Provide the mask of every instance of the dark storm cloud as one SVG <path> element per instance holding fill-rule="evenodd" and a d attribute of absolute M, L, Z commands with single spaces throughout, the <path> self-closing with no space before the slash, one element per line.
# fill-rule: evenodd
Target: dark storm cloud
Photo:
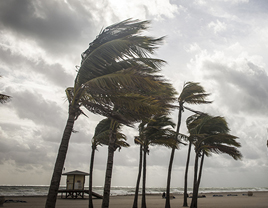
<path fill-rule="evenodd" d="M 40 46 L 48 50 L 51 54 L 60 53 L 65 53 L 76 46 L 77 41 L 81 41 L 81 36 L 85 36 L 89 29 L 93 30 L 91 22 L 87 20 L 92 19 L 91 13 L 85 11 L 81 5 L 75 8 L 76 4 L 73 2 L 74 9 L 81 9 L 78 11 L 72 11 L 64 1 L 42 1 L 20 0 L 11 0 L 9 1 L 1 1 L 0 6 L 1 10 L 0 15 L 2 29 L 10 31 L 17 37 L 22 40 L 27 39 L 35 40 Z"/>
<path fill-rule="evenodd" d="M 39 125 L 43 125 L 56 127 L 60 127 L 63 122 L 63 117 L 62 107 L 58 106 L 56 102 L 48 100 L 45 100 L 43 96 L 39 93 L 37 91 L 33 91 L 31 92 L 27 90 L 25 91 L 14 91 L 14 89 L 7 88 L 6 92 L 11 95 L 12 95 L 12 102 L 10 103 L 11 107 L 15 110 L 18 116 L 22 119 L 28 119 L 32 121 L 36 124 Z"/>
<path fill-rule="evenodd" d="M 235 65 L 231 67 L 222 64 L 209 61 L 204 61 L 204 70 L 208 71 L 205 76 L 206 79 L 214 80 L 218 84 L 219 90 L 218 92 L 223 103 L 234 113 L 252 113 L 257 114 L 260 116 L 267 116 L 268 109 L 267 105 L 268 101 L 268 78 L 267 74 L 264 70 L 252 63 L 248 61 L 242 65 Z"/>
<path fill-rule="evenodd" d="M 29 137 L 29 132 L 31 132 L 31 129 L 22 128 L 22 125 L 12 125 L 12 127 L 17 129 L 17 134 L 12 133 L 12 131 L 8 131 L 9 127 L 8 125 L 1 125 L 3 131 L 0 131 L 1 138 L 0 143 L 0 159 L 1 157 L 0 163 L 2 164 L 6 161 L 14 161 L 17 166 L 24 168 L 34 165 L 44 165 L 47 163 L 51 162 L 47 154 L 46 147 L 48 146 L 42 142 L 43 141 L 35 137 Z M 25 144 L 25 140 L 31 141 L 26 143 Z"/>
<path fill-rule="evenodd" d="M 0 50 L 0 63 L 2 63 L 2 75 L 6 75 L 9 74 L 10 76 L 14 76 L 15 72 L 25 72 L 26 75 L 29 79 L 29 74 L 31 74 L 35 73 L 40 74 L 44 76 L 44 79 L 39 81 L 41 82 L 43 81 L 52 83 L 54 85 L 65 88 L 70 86 L 73 84 L 74 76 L 71 76 L 73 75 L 67 73 L 63 66 L 58 63 L 50 64 L 46 63 L 45 61 L 41 59 L 37 61 L 27 59 L 23 56 L 18 54 L 13 54 L 11 51 L 7 50 L 1 50 L 1 47 Z M 73 67 L 73 71 L 75 71 L 75 67 Z M 19 79 L 22 77 L 18 77 Z"/>
<path fill-rule="evenodd" d="M 203 185 L 208 186 L 223 185 L 238 186 L 244 185 L 248 175 L 253 182 L 256 173 L 252 172 L 252 167 L 259 173 L 259 181 L 265 179 L 265 167 L 267 170 L 266 149 L 266 119 L 268 110 L 265 104 L 268 102 L 266 69 L 259 66 L 267 66 L 266 51 L 266 1 L 225 0 L 191 1 L 171 1 L 174 7 L 179 9 L 160 11 L 156 2 L 137 0 L 119 5 L 126 10 L 121 12 L 114 1 L 72 0 L 35 0 L 8 0 L 0 2 L 0 36 L 3 37 L 0 42 L 0 70 L 4 78 L 1 80 L 6 94 L 10 94 L 13 98 L 11 102 L 5 105 L 6 111 L 0 108 L 2 115 L 0 131 L 0 174 L 15 172 L 17 178 L 22 178 L 21 172 L 30 169 L 47 173 L 47 178 L 50 178 L 60 142 L 68 114 L 64 91 L 65 87 L 72 86 L 75 75 L 75 65 L 79 65 L 80 55 L 99 32 L 101 28 L 130 17 L 139 18 L 149 17 L 153 21 L 149 33 L 156 38 L 167 34 L 166 43 L 160 49 L 157 57 L 168 61 L 167 69 L 163 74 L 168 74 L 172 83 L 178 86 L 179 93 L 185 81 L 198 81 L 212 95 L 210 99 L 215 100 L 211 105 L 193 106 L 194 109 L 226 117 L 233 135 L 238 136 L 242 144 L 241 151 L 244 155 L 243 161 L 235 161 L 227 155 L 215 155 L 205 159 Z M 74 128 L 78 133 L 72 134 L 65 165 L 68 170 L 84 168 L 88 170 L 91 148 L 91 140 L 96 124 L 102 119 L 85 111 L 89 118 L 81 117 L 75 122 Z M 133 143 L 133 137 L 138 134 L 138 129 L 123 129 L 131 146 L 115 153 L 114 162 L 115 176 L 120 182 L 114 184 L 126 185 L 131 183 L 135 184 L 139 155 L 139 147 Z M 148 177 L 151 181 L 148 185 L 155 185 L 155 181 L 162 181 L 165 187 L 167 169 L 170 155 L 170 149 L 155 146 L 150 148 L 150 154 L 147 158 Z M 96 185 L 103 185 L 103 181 L 107 159 L 107 146 L 100 147 L 95 155 Z M 188 147 L 184 146 L 176 152 L 173 166 L 178 180 L 178 175 L 183 175 Z M 185 110 L 183 116 L 182 133 L 188 134 L 184 123 L 188 114 Z M 193 177 L 193 160 L 190 161 L 189 177 Z M 222 51 L 222 57 L 213 56 L 215 50 Z M 9 181 L 2 178 L 1 183 L 15 183 L 12 177 Z M 242 59 L 249 57 L 248 61 L 234 60 L 235 55 Z M 158 2 L 171 6 L 170 1 L 163 0 Z M 177 112 L 173 112 L 172 118 L 177 121 Z M 49 184 L 49 180 L 37 183 Z M 231 54 L 228 48 L 233 45 Z M 126 176 L 131 176 L 123 183 Z M 175 187 L 181 183 L 173 183 Z M 35 174 L 36 179 L 41 175 Z M 27 183 L 31 184 L 32 177 Z M 241 173 L 245 179 L 241 179 Z M 234 63 L 232 68 L 230 62 Z"/>

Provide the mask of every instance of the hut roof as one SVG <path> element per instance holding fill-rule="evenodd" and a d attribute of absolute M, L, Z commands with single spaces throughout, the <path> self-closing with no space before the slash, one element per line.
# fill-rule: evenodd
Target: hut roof
<path fill-rule="evenodd" d="M 84 172 L 76 170 L 74 171 L 72 171 L 61 174 L 63 175 L 89 175 L 89 173 Z"/>

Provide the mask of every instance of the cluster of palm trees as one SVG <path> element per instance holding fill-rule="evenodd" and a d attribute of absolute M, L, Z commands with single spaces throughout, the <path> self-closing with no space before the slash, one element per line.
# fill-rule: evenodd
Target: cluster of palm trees
<path fill-rule="evenodd" d="M 123 124 L 132 127 L 139 122 L 139 135 L 135 137 L 135 143 L 140 145 L 140 162 L 133 207 L 137 207 L 138 195 L 142 169 L 143 169 L 142 184 L 142 208 L 146 208 L 145 188 L 146 184 L 146 156 L 149 152 L 149 145 L 162 145 L 172 149 L 171 154 L 167 184 L 166 207 L 170 207 L 169 200 L 169 194 L 172 166 L 175 151 L 183 139 L 189 141 L 189 153 L 186 170 L 188 170 L 191 146 L 194 145 L 196 154 L 195 163 L 194 196 L 190 207 L 197 207 L 197 200 L 193 200 L 198 193 L 204 156 L 209 156 L 213 153 L 226 153 L 237 159 L 242 156 L 236 148 L 240 146 L 236 141 L 236 137 L 228 134 L 229 130 L 226 122 L 223 117 L 214 117 L 192 110 L 196 114 L 187 119 L 187 125 L 189 136 L 184 135 L 179 132 L 182 112 L 186 109 L 191 110 L 183 105 L 186 103 L 191 104 L 211 103 L 206 100 L 207 95 L 199 83 L 187 82 L 178 98 L 176 98 L 176 91 L 159 72 L 165 61 L 150 57 L 163 41 L 163 37 L 155 38 L 143 35 L 140 33 L 148 28 L 149 22 L 129 19 L 103 29 L 94 41 L 90 43 L 88 48 L 82 55 L 82 60 L 73 87 L 66 88 L 66 93 L 69 104 L 68 118 L 59 149 L 46 202 L 46 208 L 55 208 L 60 180 L 75 120 L 82 114 L 87 115 L 81 110 L 82 106 L 91 112 L 107 117 L 97 125 L 92 141 L 92 151 L 90 167 L 89 192 L 89 208 L 93 208 L 92 197 L 92 175 L 95 151 L 99 145 L 108 145 L 108 151 L 102 208 L 109 208 L 109 201 L 112 175 L 114 152 L 122 147 L 130 146 L 126 141 L 126 137 L 120 130 Z M 179 108 L 178 122 L 176 131 L 172 130 L 175 125 L 168 116 L 171 110 Z M 198 162 L 201 157 L 198 178 Z M 184 205 L 187 206 L 187 197 Z M 174 104 L 177 99 L 178 105 Z M 187 193 L 187 182 L 186 184 L 186 195 Z"/>

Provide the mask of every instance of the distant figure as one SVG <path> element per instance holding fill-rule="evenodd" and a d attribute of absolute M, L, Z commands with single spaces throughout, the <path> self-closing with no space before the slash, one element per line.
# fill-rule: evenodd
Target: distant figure
<path fill-rule="evenodd" d="M 162 197 L 163 198 L 165 198 L 165 192 L 163 192 Z"/>

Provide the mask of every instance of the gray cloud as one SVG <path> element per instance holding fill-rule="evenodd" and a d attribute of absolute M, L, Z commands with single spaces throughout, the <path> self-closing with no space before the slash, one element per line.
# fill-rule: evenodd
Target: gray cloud
<path fill-rule="evenodd" d="M 214 81 L 219 87 L 219 96 L 222 102 L 234 113 L 242 113 L 240 112 L 258 114 L 259 116 L 263 116 L 267 115 L 268 109 L 266 104 L 268 101 L 268 78 L 267 74 L 264 70 L 250 62 L 248 62 L 244 65 L 240 66 L 236 66 L 230 67 L 226 65 L 222 65 L 215 62 L 206 61 L 204 64 L 204 69 L 209 71 L 205 77 L 205 79 L 210 79 Z M 231 104 L 235 102 L 235 105 Z"/>
<path fill-rule="evenodd" d="M 67 73 L 63 66 L 58 63 L 50 64 L 47 63 L 43 60 L 36 61 L 30 60 L 20 55 L 16 55 L 7 50 L 1 50 L 0 48 L 0 63 L 2 63 L 2 67 L 4 74 L 2 75 L 9 76 L 7 75 L 15 76 L 16 74 L 15 72 L 19 73 L 23 72 L 26 74 L 24 75 L 28 77 L 29 80 L 30 76 L 29 75 L 41 74 L 44 77 L 38 82 L 44 82 L 62 87 L 64 88 L 72 85 L 73 83 L 74 78 L 71 74 Z M 73 68 L 73 72 L 75 70 L 74 66 Z M 19 80 L 22 77 L 18 77 Z M 35 81 L 37 80 L 32 80 Z"/>
<path fill-rule="evenodd" d="M 1 115 L 0 144 L 0 173 L 5 176 L 10 173 L 23 178 L 28 170 L 37 181 L 41 173 L 40 183 L 49 183 L 49 181 L 67 117 L 67 105 L 64 92 L 65 88 L 73 85 L 75 65 L 79 65 L 80 55 L 94 39 L 102 28 L 108 25 L 130 17 L 137 18 L 148 18 L 153 20 L 149 34 L 156 37 L 167 35 L 166 42 L 154 55 L 169 62 L 163 69 L 163 74 L 169 78 L 179 92 L 186 81 L 198 81 L 210 94 L 214 104 L 190 107 L 212 114 L 224 116 L 228 121 L 231 133 L 239 137 L 242 145 L 241 151 L 244 156 L 243 161 L 233 161 L 228 155 L 215 155 L 205 159 L 202 186 L 225 186 L 217 178 L 221 178 L 231 186 L 264 186 L 265 182 L 261 183 L 266 176 L 264 168 L 268 169 L 266 143 L 268 83 L 267 70 L 266 35 L 267 1 L 225 1 L 166 1 L 165 9 L 161 10 L 149 1 L 136 1 L 131 7 L 127 4 L 117 5 L 110 1 L 88 1 L 84 0 L 52 1 L 9 0 L 0 2 L 0 24 L 1 28 L 0 55 L 1 83 L 1 90 L 13 97 L 11 102 L 0 108 Z M 85 111 L 89 118 L 81 116 L 76 122 L 74 128 L 78 133 L 72 135 L 65 165 L 66 170 L 79 169 L 88 170 L 91 149 L 90 142 L 96 125 L 102 118 Z M 133 137 L 138 134 L 137 129 L 123 128 L 131 147 L 115 153 L 114 185 L 135 184 L 139 153 L 139 147 L 133 143 Z M 170 150 L 162 147 L 150 147 L 148 159 L 148 186 L 158 184 L 165 186 Z M 182 184 L 187 148 L 182 146 L 180 150 L 176 151 L 174 163 L 174 187 Z M 103 146 L 96 152 L 95 169 L 97 174 L 95 177 L 96 185 L 103 185 L 103 180 L 107 156 L 107 147 Z M 13 179 L 5 177 L 0 183 L 8 183 Z M 188 134 L 184 122 L 181 128 L 183 133 Z M 176 123 L 177 111 L 174 111 L 171 116 Z M 193 160 L 190 165 L 190 178 L 193 174 Z M 183 122 L 191 113 L 184 111 Z M 123 183 L 119 181 L 125 175 L 129 175 Z M 119 14 L 118 6 L 124 7 Z M 257 175 L 259 179 L 254 181 Z"/>
<path fill-rule="evenodd" d="M 36 91 L 30 92 L 29 90 L 18 92 L 20 91 L 14 91 L 14 89 L 9 89 L 9 88 L 6 90 L 8 94 L 12 95 L 12 101 L 10 104 L 16 112 L 17 115 L 22 119 L 28 119 L 33 121 L 34 123 L 49 126 L 58 127 L 62 125 L 58 123 L 62 123 L 63 119 L 62 108 L 58 106 L 56 102 L 45 100 L 41 94 Z"/>
<path fill-rule="evenodd" d="M 63 1 L 48 1 L 12 0 L 10 1 L 1 1 L 1 25 L 7 30 L 11 31 L 17 37 L 22 40 L 26 40 L 30 38 L 38 43 L 43 48 L 47 49 L 49 53 L 57 54 L 58 53 L 63 54 L 67 51 L 76 48 L 76 42 L 91 28 L 92 30 L 92 24 L 88 20 L 92 19 L 91 13 L 86 11 L 79 3 L 77 9 L 75 3 L 71 3 L 75 11 L 74 11 Z M 83 14 L 84 15 L 75 15 L 75 12 Z"/>

